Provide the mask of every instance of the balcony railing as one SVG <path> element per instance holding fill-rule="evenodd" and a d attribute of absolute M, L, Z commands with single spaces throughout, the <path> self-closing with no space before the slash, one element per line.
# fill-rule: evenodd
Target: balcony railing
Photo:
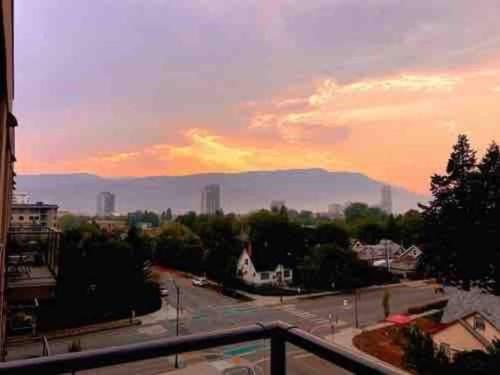
<path fill-rule="evenodd" d="M 64 354 L 25 360 L 8 362 L 0 364 L 0 374 L 14 375 L 19 374 L 58 374 L 93 369 L 187 352 L 202 350 L 214 347 L 270 338 L 270 367 L 272 375 L 286 375 L 286 343 L 290 343 L 327 361 L 355 374 L 400 374 L 405 373 L 390 366 L 354 353 L 338 345 L 329 343 L 301 330 L 282 322 L 275 322 L 227 330 L 156 340 L 142 343 L 81 352 Z"/>

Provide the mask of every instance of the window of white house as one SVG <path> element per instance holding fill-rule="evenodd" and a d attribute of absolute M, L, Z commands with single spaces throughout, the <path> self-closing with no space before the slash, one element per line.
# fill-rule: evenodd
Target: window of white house
<path fill-rule="evenodd" d="M 248 265 L 248 259 L 245 259 L 244 264 L 247 265 Z"/>
<path fill-rule="evenodd" d="M 484 331 L 485 329 L 485 323 L 484 319 L 480 316 L 475 316 L 474 319 L 474 328 L 475 330 Z"/>
<path fill-rule="evenodd" d="M 263 280 L 267 280 L 271 277 L 270 276 L 268 272 L 262 272 L 260 275 L 261 279 Z"/>
<path fill-rule="evenodd" d="M 19 216 L 19 221 L 24 221 L 24 217 L 23 216 Z"/>
<path fill-rule="evenodd" d="M 286 278 L 290 277 L 290 271 L 289 270 L 285 270 L 284 273 L 284 277 Z"/>

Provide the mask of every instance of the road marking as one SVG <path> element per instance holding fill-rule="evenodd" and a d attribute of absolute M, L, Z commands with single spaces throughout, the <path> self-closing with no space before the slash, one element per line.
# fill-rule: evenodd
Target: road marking
<path fill-rule="evenodd" d="M 265 350 L 269 350 L 270 347 L 269 344 L 257 343 L 253 343 L 247 345 L 236 347 L 230 348 L 223 351 L 223 356 L 226 360 L 226 358 L 230 358 L 236 356 L 242 356 L 256 353 L 258 351 Z"/>

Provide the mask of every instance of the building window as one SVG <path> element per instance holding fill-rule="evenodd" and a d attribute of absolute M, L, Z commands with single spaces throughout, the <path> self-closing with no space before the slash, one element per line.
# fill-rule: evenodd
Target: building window
<path fill-rule="evenodd" d="M 248 259 L 245 259 L 244 264 L 247 265 L 248 265 Z"/>
<path fill-rule="evenodd" d="M 480 331 L 484 331 L 485 329 L 485 323 L 484 319 L 480 316 L 475 316 L 474 319 L 474 329 Z"/>
<path fill-rule="evenodd" d="M 285 278 L 289 278 L 290 276 L 290 270 L 285 270 L 284 272 L 284 276 Z"/>
<path fill-rule="evenodd" d="M 270 276 L 268 272 L 262 272 L 260 275 L 261 279 L 263 280 L 267 280 L 271 277 Z"/>
<path fill-rule="evenodd" d="M 24 221 L 24 216 L 19 216 L 19 221 Z"/>

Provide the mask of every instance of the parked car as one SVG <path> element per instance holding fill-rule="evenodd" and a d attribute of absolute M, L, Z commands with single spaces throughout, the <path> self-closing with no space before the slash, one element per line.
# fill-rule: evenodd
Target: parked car
<path fill-rule="evenodd" d="M 204 277 L 195 277 L 192 279 L 192 283 L 194 286 L 198 286 L 202 287 L 207 285 L 208 283 L 207 279 Z"/>
<path fill-rule="evenodd" d="M 167 288 L 165 287 L 161 287 L 160 290 L 160 295 L 163 297 L 165 297 L 169 295 L 169 292 Z"/>

